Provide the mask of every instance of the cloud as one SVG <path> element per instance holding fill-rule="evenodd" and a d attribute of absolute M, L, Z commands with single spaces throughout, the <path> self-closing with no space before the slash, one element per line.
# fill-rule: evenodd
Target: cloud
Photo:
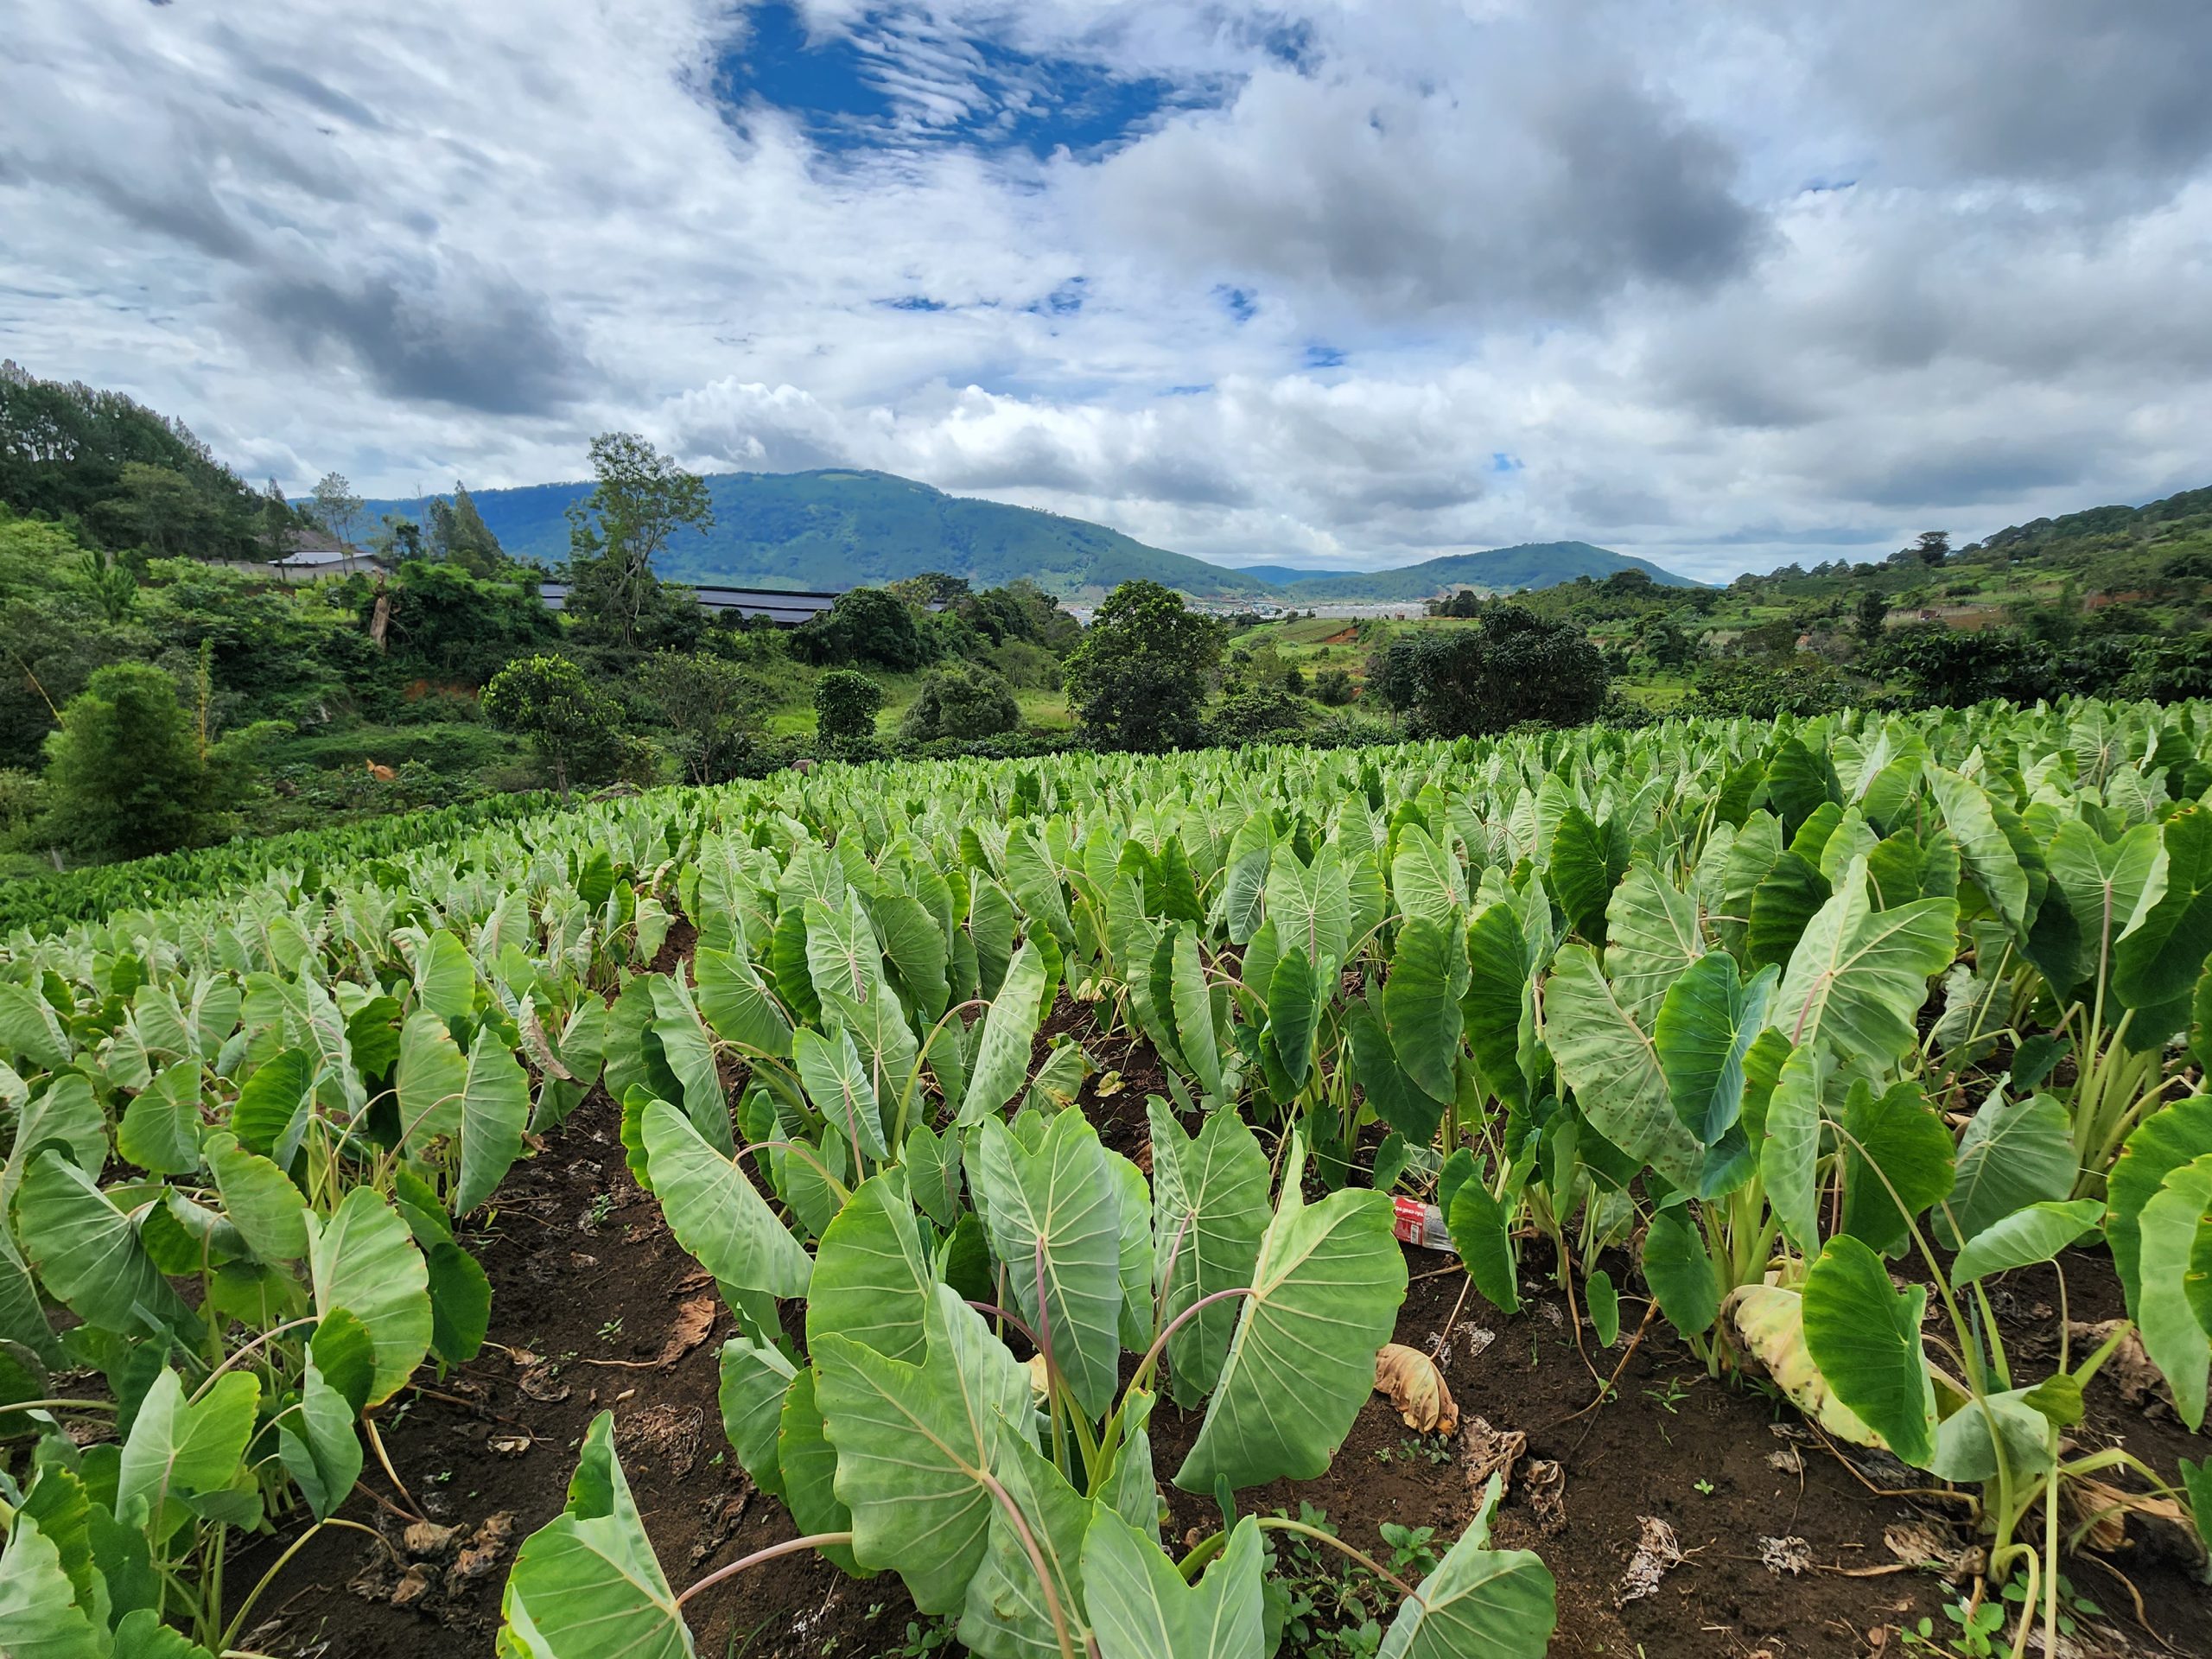
<path fill-rule="evenodd" d="M 643 429 L 699 467 L 869 467 L 1106 522 L 1150 542 L 1225 561 L 1380 566 L 1515 541 L 1585 537 L 1719 578 L 1826 548 L 1884 550 L 1935 524 L 1965 539 L 2041 514 L 2207 483 L 2201 435 L 2212 421 L 2212 13 L 2181 0 L 1846 1 L 1820 14 L 1734 3 L 1682 12 L 1614 0 L 809 0 L 792 5 L 702 0 L 499 0 L 360 10 L 320 0 L 256 12 L 84 0 L 21 10 L 0 79 L 0 333 L 34 370 L 117 386 L 185 418 L 227 458 L 297 490 L 334 467 L 378 494 L 576 477 L 594 431 Z"/>

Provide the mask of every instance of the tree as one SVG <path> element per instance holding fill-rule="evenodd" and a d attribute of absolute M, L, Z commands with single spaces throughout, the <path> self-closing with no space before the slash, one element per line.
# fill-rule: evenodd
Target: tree
<path fill-rule="evenodd" d="M 758 709 L 766 701 L 766 689 L 756 676 L 731 662 L 701 653 L 663 652 L 651 657 L 639 672 L 640 685 L 676 735 L 676 746 L 693 784 L 703 785 L 727 780 L 742 754 Z"/>
<path fill-rule="evenodd" d="M 1357 690 L 1350 673 L 1343 668 L 1333 667 L 1320 671 L 1314 677 L 1314 696 L 1322 703 L 1330 707 L 1344 707 L 1355 702 Z"/>
<path fill-rule="evenodd" d="M 1224 630 L 1216 620 L 1189 610 L 1179 595 L 1154 582 L 1138 580 L 1122 583 L 1109 594 L 1066 661 L 1065 684 L 1071 710 L 1088 741 L 1102 748 L 1154 749 L 1203 741 L 1200 709 L 1216 678 L 1221 660 Z"/>
<path fill-rule="evenodd" d="M 652 566 L 682 528 L 706 529 L 715 522 L 705 481 L 679 467 L 639 435 L 610 431 L 594 439 L 589 449 L 596 483 L 590 496 L 569 510 L 571 548 L 568 611 L 593 632 L 627 651 L 664 642 L 677 607 L 690 613 L 691 637 L 697 633 L 696 607 L 687 592 L 670 593 Z"/>
<path fill-rule="evenodd" d="M 263 563 L 274 563 L 287 556 L 296 543 L 297 519 L 276 480 L 272 478 L 266 482 L 256 537 L 258 555 Z"/>
<path fill-rule="evenodd" d="M 1018 729 L 1021 722 L 1020 705 L 1004 679 L 988 670 L 957 663 L 931 671 L 925 678 L 917 696 L 900 720 L 899 736 L 920 743 L 946 738 L 980 738 Z"/>
<path fill-rule="evenodd" d="M 817 681 L 813 696 L 819 738 L 831 746 L 849 746 L 872 741 L 883 700 L 881 686 L 866 676 L 846 669 L 834 669 L 825 671 Z"/>
<path fill-rule="evenodd" d="M 127 620 L 137 606 L 139 590 L 136 574 L 125 561 L 101 549 L 86 550 L 79 561 L 79 571 L 92 600 L 110 623 L 118 625 Z"/>
<path fill-rule="evenodd" d="M 429 555 L 433 558 L 456 565 L 480 577 L 501 574 L 511 563 L 499 541 L 486 525 L 464 486 L 456 481 L 454 499 L 434 499 L 429 505 Z"/>
<path fill-rule="evenodd" d="M 1920 533 L 1914 548 L 1909 550 L 1925 565 L 1936 566 L 1943 563 L 1949 552 L 1949 533 L 1946 531 L 1930 531 Z"/>
<path fill-rule="evenodd" d="M 496 728 L 526 736 L 564 799 L 574 783 L 598 781 L 611 773 L 620 755 L 620 708 L 614 700 L 592 684 L 579 664 L 564 658 L 540 653 L 510 663 L 493 677 L 481 697 L 484 713 Z"/>
<path fill-rule="evenodd" d="M 353 492 L 346 477 L 333 471 L 325 474 L 315 486 L 311 495 L 313 514 L 324 528 L 342 544 L 351 545 L 365 505 L 361 497 Z"/>
<path fill-rule="evenodd" d="M 1879 592 L 1871 591 L 1862 594 L 1857 603 L 1855 614 L 1857 629 L 1862 639 L 1871 644 L 1878 642 L 1884 636 L 1890 606 L 1886 595 Z"/>
<path fill-rule="evenodd" d="M 1570 726 L 1594 719 L 1605 702 L 1610 683 L 1602 655 L 1580 629 L 1569 623 L 1548 620 L 1520 606 L 1493 603 L 1474 627 L 1424 631 L 1399 636 L 1370 664 L 1369 690 L 1403 717 L 1414 735 L 1451 737 L 1500 733 L 1526 721 Z"/>
<path fill-rule="evenodd" d="M 832 664 L 869 664 L 893 672 L 910 671 L 922 665 L 928 656 L 911 605 L 888 588 L 859 587 L 839 594 L 831 609 L 808 620 L 794 641 L 801 654 L 814 662 Z"/>
<path fill-rule="evenodd" d="M 152 557 L 184 556 L 204 540 L 213 525 L 215 513 L 207 496 L 185 474 L 168 467 L 135 461 L 124 463 L 120 471 L 118 496 L 104 504 L 104 518 L 121 528 Z"/>
<path fill-rule="evenodd" d="M 168 852 L 210 839 L 219 822 L 211 773 L 194 721 L 178 700 L 176 685 L 168 674 L 147 664 L 119 664 L 100 668 L 63 711 L 60 728 L 47 738 L 43 790 L 48 806 L 47 836 L 53 843 L 95 859 L 127 859 Z"/>

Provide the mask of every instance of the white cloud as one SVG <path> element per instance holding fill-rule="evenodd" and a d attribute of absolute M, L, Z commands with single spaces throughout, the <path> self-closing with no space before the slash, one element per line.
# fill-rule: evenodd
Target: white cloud
<path fill-rule="evenodd" d="M 576 476 L 593 431 L 642 429 L 701 467 L 868 466 L 1089 518 L 1204 557 L 1376 566 L 1516 540 L 1584 537 L 1705 575 L 1891 546 L 1930 523 L 1967 537 L 2036 514 L 2206 483 L 2201 433 L 2212 428 L 2212 120 L 2194 94 L 2212 71 L 2212 16 L 2182 0 L 1924 7 L 1854 0 L 1815 22 L 1739 3 L 1681 14 L 1624 0 L 1315 0 L 1305 5 L 808 0 L 800 23 L 821 49 L 850 41 L 889 114 L 828 127 L 731 63 L 761 38 L 747 9 L 692 0 L 342 8 L 327 0 L 225 9 L 90 0 L 19 10 L 0 83 L 0 336 L 33 370 L 119 387 L 185 419 L 244 470 L 301 487 L 333 466 L 379 494 Z M 1121 138 L 1039 156 L 1032 144 L 1061 86 L 1124 91 L 1147 76 Z"/>

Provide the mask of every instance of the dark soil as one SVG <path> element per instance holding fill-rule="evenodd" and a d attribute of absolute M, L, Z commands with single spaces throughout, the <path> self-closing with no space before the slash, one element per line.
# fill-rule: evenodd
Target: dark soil
<path fill-rule="evenodd" d="M 1382 1522 L 1435 1528 L 1440 1548 L 1465 1525 L 1499 1451 L 1523 1435 L 1494 1541 L 1539 1551 L 1560 1584 L 1555 1655 L 1833 1656 L 1901 1652 L 1898 1628 L 1941 1612 L 1948 1586 L 1897 1560 L 1884 1532 L 1916 1522 L 1946 1535 L 1958 1506 L 1871 1490 L 1916 1485 L 1922 1478 L 1878 1458 L 1847 1464 L 1762 1390 L 1716 1382 L 1661 1320 L 1650 1324 L 1603 1408 L 1576 1417 L 1599 1392 L 1561 1296 L 1531 1282 L 1521 1313 L 1505 1319 L 1472 1296 L 1451 1258 L 1408 1249 L 1412 1281 L 1396 1338 L 1442 1356 L 1463 1424 L 1452 1440 L 1416 1436 L 1379 1395 L 1370 1399 L 1327 1475 L 1238 1495 L 1245 1510 L 1320 1508 L 1346 1541 L 1376 1554 Z M 418 1659 L 490 1653 L 514 1545 L 561 1509 L 577 1444 L 594 1412 L 613 1409 L 626 1471 L 670 1580 L 677 1586 L 795 1533 L 781 1504 L 755 1493 L 723 1441 L 716 1400 L 716 1349 L 732 1328 L 727 1310 L 625 1168 L 612 1102 L 596 1092 L 505 1185 L 476 1247 L 493 1283 L 493 1341 L 475 1362 L 441 1379 L 429 1373 L 376 1418 L 407 1496 L 374 1465 L 346 1509 L 407 1557 L 405 1508 L 465 1531 L 408 1574 L 358 1532 L 327 1530 L 284 1567 L 243 1645 L 283 1659 Z M 895 1574 L 856 1583 L 811 1555 L 775 1560 L 708 1592 L 687 1609 L 702 1655 L 872 1656 L 899 1653 L 914 1611 Z M 2151 1540 L 2069 1566 L 2073 1586 L 2108 1615 L 2084 1654 L 2212 1654 L 2212 1600 L 2184 1561 Z M 1148 1164 L 1143 1100 L 1165 1084 L 1148 1045 L 1090 1037 L 1090 1011 L 1062 999 L 1039 1043 L 1062 1031 L 1086 1041 L 1103 1071 L 1086 1083 L 1081 1103 L 1111 1146 Z M 2126 1401 L 2109 1369 L 2090 1386 L 2082 1445 L 2126 1443 L 2158 1469 L 2206 1447 L 2162 1409 Z M 2056 1338 L 2056 1274 L 2044 1268 L 2012 1275 L 1998 1307 L 2023 1358 Z M 2107 1261 L 2078 1251 L 2067 1258 L 2068 1312 L 2086 1323 L 2120 1311 Z M 1647 1595 L 1623 1600 L 1623 1579 L 1649 1522 L 1666 1522 L 1682 1554 Z M 1153 1421 L 1155 1458 L 1165 1478 L 1195 1437 L 1200 1419 L 1162 1402 Z M 1219 1526 L 1214 1503 L 1163 1484 L 1173 1542 Z M 1585 1326 L 1589 1362 L 1610 1376 L 1643 1311 L 1627 1298 L 1618 1344 L 1605 1351 Z M 254 1582 L 289 1536 L 261 1542 L 231 1567 L 236 1582 Z M 1801 1570 L 1770 1570 L 1759 1558 L 1765 1540 L 1785 1540 Z M 2141 1594 L 2150 1629 L 2137 1624 L 2121 1572 Z"/>

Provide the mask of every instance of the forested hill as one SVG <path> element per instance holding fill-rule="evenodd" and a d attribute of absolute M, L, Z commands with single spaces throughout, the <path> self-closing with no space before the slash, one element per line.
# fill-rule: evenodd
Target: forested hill
<path fill-rule="evenodd" d="M 1223 598 L 1265 593 L 1268 585 L 1244 574 L 1147 545 L 1100 524 L 1027 508 L 948 494 L 925 484 L 879 472 L 836 469 L 790 474 L 718 474 L 707 476 L 716 523 L 705 533 L 681 533 L 657 564 L 664 577 L 690 582 L 752 582 L 793 589 L 836 589 L 886 583 L 932 570 L 965 576 L 979 589 L 1024 577 L 1061 596 L 1096 599 L 1122 582 L 1146 577 L 1196 597 Z M 509 554 L 556 563 L 569 554 L 566 508 L 589 493 L 589 484 L 576 482 L 471 492 L 478 511 Z M 370 513 L 419 516 L 419 502 L 370 502 Z"/>
<path fill-rule="evenodd" d="M 1503 592 L 1541 588 L 1572 582 L 1583 575 L 1599 580 L 1620 570 L 1639 570 L 1662 586 L 1694 587 L 1699 584 L 1643 559 L 1577 541 L 1518 545 L 1470 554 L 1446 556 L 1400 569 L 1295 582 L 1280 589 L 1283 597 L 1300 604 L 1414 601 L 1442 595 L 1461 586 Z"/>

